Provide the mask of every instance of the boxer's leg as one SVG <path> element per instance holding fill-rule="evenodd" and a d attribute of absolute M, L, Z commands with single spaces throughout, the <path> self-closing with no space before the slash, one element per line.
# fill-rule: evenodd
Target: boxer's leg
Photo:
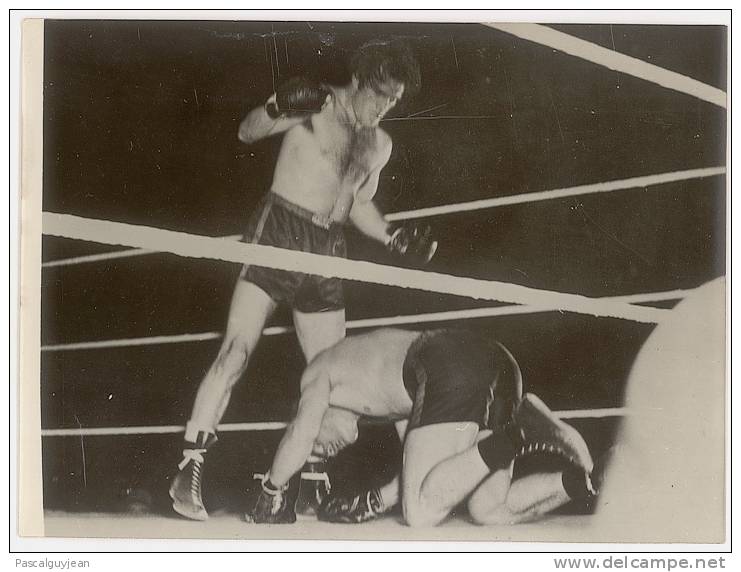
<path fill-rule="evenodd" d="M 534 520 L 570 501 L 570 498 L 562 486 L 562 473 L 540 473 L 526 476 L 511 483 L 511 468 L 497 471 L 484 481 L 469 498 L 468 507 L 472 519 L 479 524 L 512 524 Z"/>
<path fill-rule="evenodd" d="M 294 310 L 293 315 L 294 324 L 300 345 L 308 363 L 320 352 L 332 346 L 345 337 L 345 309 L 336 310 L 320 312 L 305 312 Z"/>
<path fill-rule="evenodd" d="M 233 387 L 245 371 L 250 357 L 262 334 L 265 324 L 277 305 L 264 290 L 249 282 L 239 279 L 235 288 L 230 308 L 226 331 L 218 355 L 201 383 L 196 397 L 190 422 L 199 429 L 213 431 L 220 420 L 229 402 Z"/>
<path fill-rule="evenodd" d="M 182 515 L 195 520 L 206 520 L 208 516 L 202 500 L 201 487 L 204 453 L 216 439 L 215 430 L 228 404 L 234 386 L 246 369 L 250 356 L 262 334 L 265 323 L 275 307 L 274 301 L 259 287 L 249 282 L 238 280 L 231 303 L 226 332 L 218 354 L 199 387 L 190 420 L 187 424 L 183 450 L 183 458 L 178 467 L 179 471 L 172 483 L 170 490 L 174 510 Z"/>
<path fill-rule="evenodd" d="M 441 522 L 489 473 L 489 469 L 482 461 L 475 444 L 479 429 L 478 424 L 471 422 L 449 422 L 415 427 L 406 434 L 402 474 L 402 504 L 405 521 L 411 526 L 433 526 Z"/>

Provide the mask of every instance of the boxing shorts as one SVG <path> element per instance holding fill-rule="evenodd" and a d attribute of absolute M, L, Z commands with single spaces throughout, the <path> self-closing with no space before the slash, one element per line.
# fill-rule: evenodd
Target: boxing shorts
<path fill-rule="evenodd" d="M 301 207 L 270 191 L 252 215 L 242 241 L 245 242 L 344 258 L 347 252 L 343 225 Z M 250 265 L 244 265 L 239 278 L 252 283 L 265 291 L 276 303 L 284 303 L 301 312 L 317 312 L 339 310 L 344 308 L 342 281 L 337 278 L 327 278 L 316 275 Z"/>
<path fill-rule="evenodd" d="M 502 427 L 509 421 L 522 396 L 522 379 L 519 366 L 507 349 L 497 342 L 487 340 L 476 333 L 462 330 L 438 330 L 423 333 L 410 345 L 403 367 L 403 379 L 405 387 L 413 403 L 408 429 L 434 424 L 452 422 L 476 422 L 480 428 Z"/>

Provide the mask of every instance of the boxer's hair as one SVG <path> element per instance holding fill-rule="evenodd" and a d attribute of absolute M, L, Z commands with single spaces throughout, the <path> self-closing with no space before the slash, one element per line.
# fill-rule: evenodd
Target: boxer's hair
<path fill-rule="evenodd" d="M 376 85 L 385 82 L 390 79 L 404 84 L 404 96 L 411 96 L 419 91 L 421 81 L 419 66 L 411 50 L 405 42 L 398 40 L 384 40 L 377 39 L 368 42 L 359 47 L 350 58 L 349 65 L 350 71 L 357 80 L 360 88 Z"/>

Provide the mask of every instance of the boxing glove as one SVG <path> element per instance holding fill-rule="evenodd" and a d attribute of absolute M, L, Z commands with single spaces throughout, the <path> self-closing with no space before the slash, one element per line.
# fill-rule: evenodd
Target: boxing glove
<path fill-rule="evenodd" d="M 315 515 L 324 499 L 330 494 L 331 487 L 324 463 L 320 463 L 308 462 L 301 474 L 301 478 L 296 506 L 296 513 L 302 515 Z"/>
<path fill-rule="evenodd" d="M 381 497 L 379 489 L 371 489 L 355 495 L 331 495 L 326 498 L 320 507 L 317 516 L 320 521 L 339 523 L 362 523 L 376 518 L 388 510 Z"/>
<path fill-rule="evenodd" d="M 245 514 L 246 522 L 258 524 L 290 524 L 296 521 L 295 505 L 298 493 L 298 481 L 300 474 L 281 487 L 277 487 L 270 482 L 268 473 L 262 479 L 262 489 L 252 510 Z"/>
<path fill-rule="evenodd" d="M 301 77 L 297 77 L 289 80 L 280 86 L 266 104 L 265 109 L 269 116 L 274 119 L 285 116 L 292 116 L 304 114 L 317 113 L 321 111 L 331 93 L 328 89 L 317 82 Z"/>
<path fill-rule="evenodd" d="M 387 246 L 388 250 L 403 257 L 414 265 L 422 266 L 428 263 L 434 255 L 438 246 L 438 242 L 432 238 L 432 234 L 431 227 L 427 225 L 406 224 L 396 227 L 391 233 L 387 242 Z"/>

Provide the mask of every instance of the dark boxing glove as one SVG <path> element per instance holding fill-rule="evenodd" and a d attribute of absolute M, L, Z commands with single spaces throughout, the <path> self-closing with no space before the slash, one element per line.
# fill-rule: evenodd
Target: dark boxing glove
<path fill-rule="evenodd" d="M 308 462 L 302 471 L 296 505 L 296 512 L 301 515 L 315 515 L 325 498 L 329 495 L 331 488 L 330 480 L 326 472 L 326 468 L 324 463 L 312 462 Z"/>
<path fill-rule="evenodd" d="M 278 87 L 274 96 L 269 99 L 265 107 L 266 111 L 271 118 L 276 119 L 282 116 L 290 116 L 320 112 L 325 104 L 327 97 L 331 93 L 327 88 L 316 82 L 302 77 L 295 77 Z"/>
<path fill-rule="evenodd" d="M 278 488 L 270 482 L 268 473 L 262 479 L 262 489 L 252 510 L 245 515 L 245 520 L 250 523 L 263 524 L 290 524 L 296 521 L 295 505 L 298 491 L 298 483 L 294 478 L 285 485 Z"/>
<path fill-rule="evenodd" d="M 433 258 L 438 246 L 438 242 L 432 238 L 431 226 L 426 225 L 406 224 L 398 227 L 393 231 L 387 243 L 387 248 L 392 252 L 404 257 L 414 264 L 419 265 L 425 265 Z"/>
<path fill-rule="evenodd" d="M 331 495 L 326 497 L 319 509 L 317 516 L 320 521 L 339 523 L 350 523 L 354 524 L 361 523 L 377 518 L 387 510 L 381 497 L 379 489 L 372 489 L 353 496 L 349 495 Z"/>

